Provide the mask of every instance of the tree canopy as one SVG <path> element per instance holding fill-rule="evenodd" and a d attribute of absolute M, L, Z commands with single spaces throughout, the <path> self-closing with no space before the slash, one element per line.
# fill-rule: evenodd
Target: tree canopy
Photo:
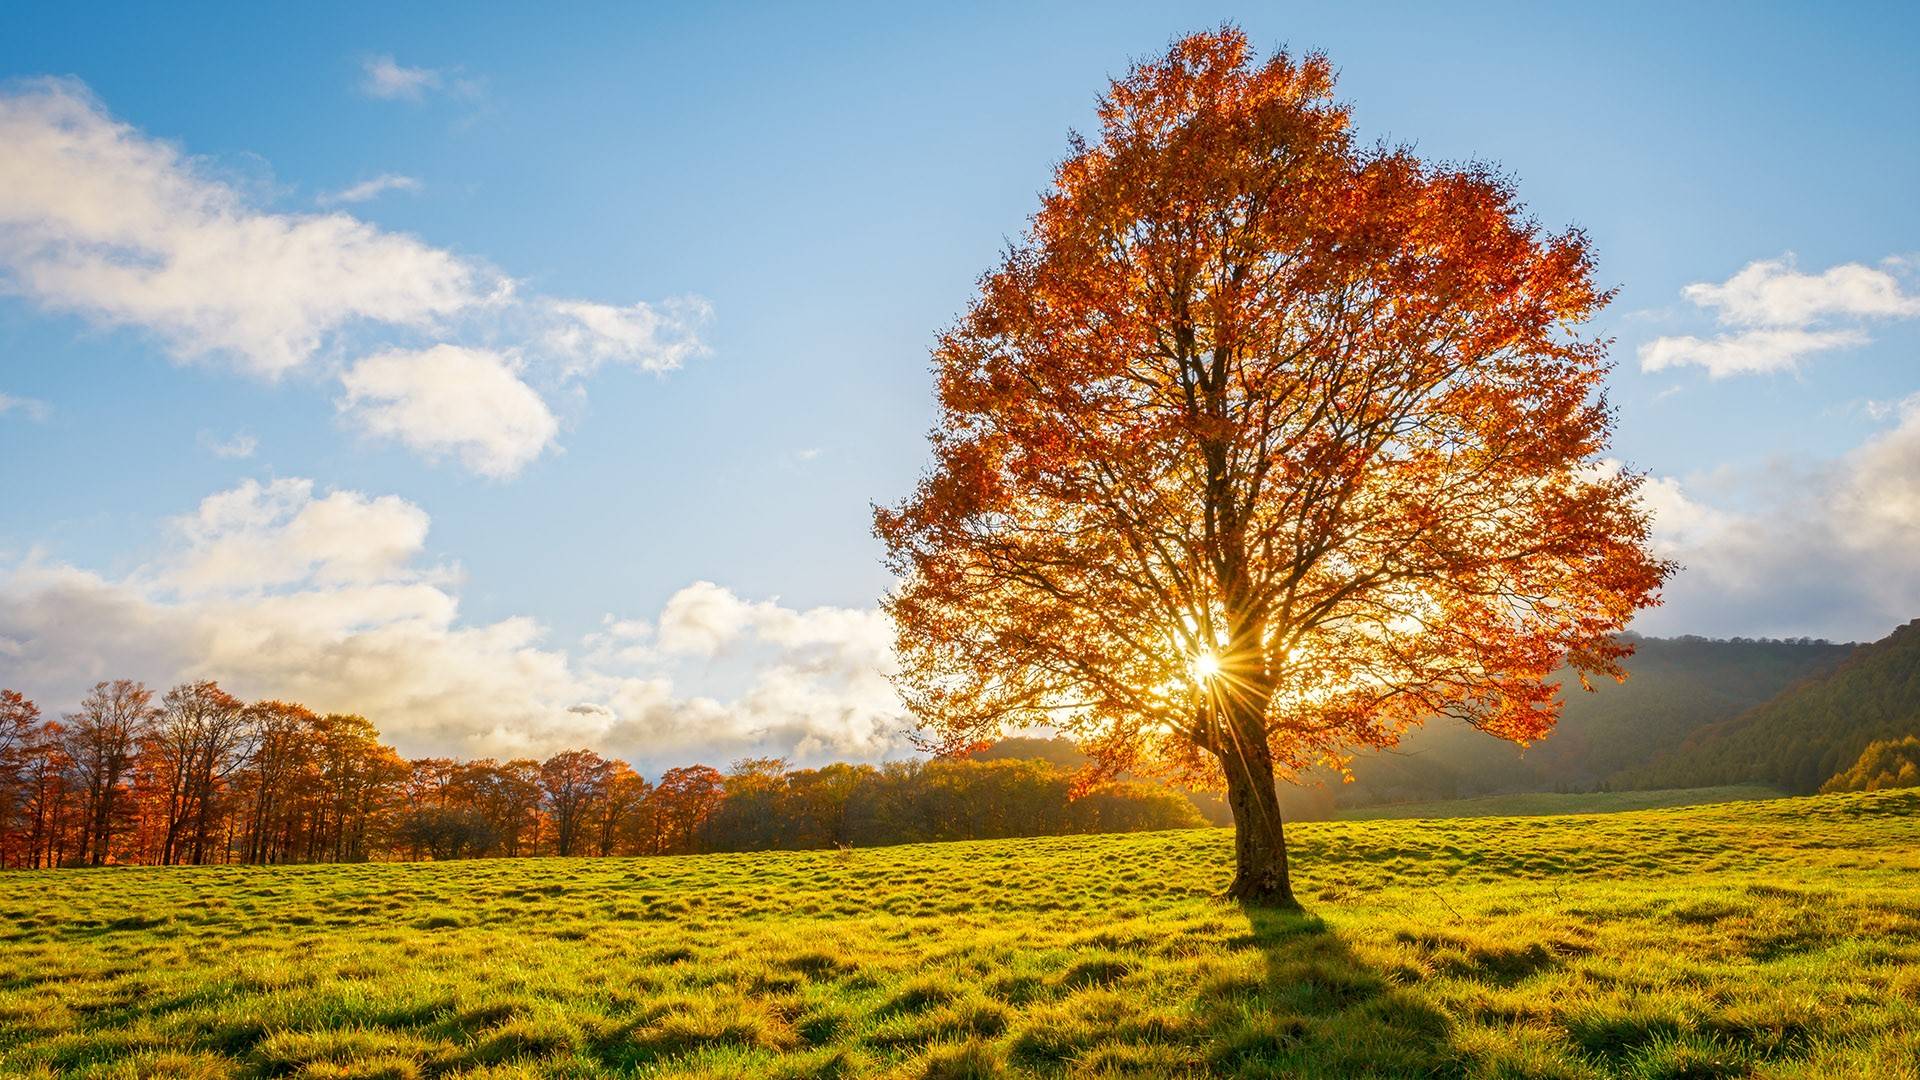
<path fill-rule="evenodd" d="M 1233 28 L 1188 37 L 1113 83 L 1099 104 L 1097 135 L 1075 138 L 1024 238 L 981 280 L 974 304 L 933 350 L 939 410 L 931 471 L 906 501 L 875 514 L 901 587 L 891 597 L 905 698 L 939 748 L 960 751 L 1011 727 L 1045 725 L 1077 736 L 1108 773 L 1156 769 L 1225 782 L 1239 832 L 1236 896 L 1291 903 L 1273 778 L 1396 739 L 1410 725 L 1444 715 L 1521 742 L 1546 733 L 1558 708 L 1546 677 L 1563 662 L 1586 674 L 1621 675 L 1619 629 L 1655 597 L 1669 567 L 1649 553 L 1638 475 L 1603 460 L 1614 417 L 1602 391 L 1607 344 L 1580 329 L 1607 300 L 1580 231 L 1545 232 L 1525 214 L 1511 182 L 1485 165 L 1432 165 L 1403 148 L 1361 146 L 1324 55 L 1256 57 L 1243 33 Z"/>

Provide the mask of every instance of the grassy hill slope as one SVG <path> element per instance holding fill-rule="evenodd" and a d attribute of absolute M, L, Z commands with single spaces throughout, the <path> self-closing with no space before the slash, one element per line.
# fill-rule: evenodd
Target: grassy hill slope
<path fill-rule="evenodd" d="M 1398 803 L 1340 811 L 1340 820 L 1525 816 L 1609 813 L 1779 798 L 1785 793 L 1758 784 L 1666 790 L 1565 793 L 1522 793 L 1430 802 Z"/>
<path fill-rule="evenodd" d="M 1217 899 L 1229 876 L 1230 834 L 1219 830 L 978 842 L 819 853 L 262 868 L 140 868 L 0 874 L 0 1073 L 43 1076 L 582 1077 L 630 1073 L 662 1078 L 1272 1076 L 1560 1077 L 1905 1076 L 1920 1065 L 1920 792 L 1899 791 L 1589 816 L 1321 823 L 1293 828 L 1306 917 L 1246 911 Z"/>
<path fill-rule="evenodd" d="M 1696 732 L 1651 764 L 1628 772 L 1623 779 L 1636 787 L 1671 787 L 1750 782 L 1771 783 L 1796 792 L 1810 792 L 1855 761 L 1869 742 L 1920 733 L 1920 620 L 1914 620 L 1877 643 L 1861 647 L 1829 674 L 1804 680 L 1772 700 Z"/>

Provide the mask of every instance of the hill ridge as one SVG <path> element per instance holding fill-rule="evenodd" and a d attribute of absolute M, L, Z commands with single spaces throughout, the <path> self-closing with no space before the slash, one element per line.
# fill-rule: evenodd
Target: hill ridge
<path fill-rule="evenodd" d="M 1629 786 L 1654 788 L 1756 782 L 1776 784 L 1796 793 L 1809 793 L 1854 762 L 1871 741 L 1920 733 L 1920 618 L 1899 626 L 1881 640 L 1857 647 L 1829 671 L 1809 674 L 1767 701 L 1691 733 L 1682 743 L 1641 767 L 1622 774 L 1621 781 Z"/>

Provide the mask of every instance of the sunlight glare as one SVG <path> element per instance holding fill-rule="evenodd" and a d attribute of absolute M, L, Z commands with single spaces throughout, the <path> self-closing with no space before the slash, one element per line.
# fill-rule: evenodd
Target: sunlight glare
<path fill-rule="evenodd" d="M 1193 659 L 1192 670 L 1196 682 L 1204 683 L 1216 676 L 1220 670 L 1220 664 L 1217 656 L 1210 652 L 1202 652 Z"/>

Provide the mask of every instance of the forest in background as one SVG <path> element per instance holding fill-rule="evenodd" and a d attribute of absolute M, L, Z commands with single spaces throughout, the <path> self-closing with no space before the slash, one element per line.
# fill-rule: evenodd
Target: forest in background
<path fill-rule="evenodd" d="M 1920 734 L 1920 621 L 1915 619 L 1876 643 L 1860 646 L 1823 677 L 1803 680 L 1766 702 L 1692 732 L 1681 743 L 1642 766 L 1622 772 L 1622 783 L 1636 787 L 1689 786 L 1751 781 L 1769 783 L 1796 794 L 1808 794 L 1860 761 L 1871 744 Z"/>
<path fill-rule="evenodd" d="M 1920 626 L 1914 623 L 1871 647 L 1814 640 L 1659 638 L 1630 637 L 1636 647 L 1625 683 L 1600 680 L 1592 692 L 1562 689 L 1563 715 L 1548 738 L 1524 748 L 1459 723 L 1436 721 L 1407 733 L 1395 748 L 1357 753 L 1350 764 L 1350 782 L 1331 770 L 1314 770 L 1282 789 L 1282 802 L 1291 820 L 1323 820 L 1364 808 L 1520 794 L 1679 789 L 1755 783 L 1799 793 L 1810 792 L 1855 761 L 1869 742 L 1920 731 Z M 1040 758 L 1073 769 L 1087 760 L 1066 740 L 1010 739 L 980 756 Z M 1217 824 L 1229 820 L 1217 798 L 1196 792 L 1195 803 Z"/>
<path fill-rule="evenodd" d="M 724 771 L 703 764 L 674 768 L 649 781 L 625 762 L 579 748 L 538 760 L 405 759 L 360 715 L 320 714 L 284 701 L 242 702 L 210 682 L 183 684 L 157 696 L 139 683 L 123 680 L 96 685 L 77 711 L 52 721 L 16 691 L 0 691 L 0 862 L 10 868 L 120 864 L 260 864 L 499 856 L 615 856 L 883 845 L 908 842 L 1176 828 L 1205 824 L 1190 800 L 1166 787 L 1125 780 L 1099 784 L 1073 798 L 1071 773 L 1038 761 L 913 761 L 790 769 L 781 759 L 746 758 Z"/>
<path fill-rule="evenodd" d="M 1630 636 L 1636 651 L 1625 663 L 1631 676 L 1623 683 L 1597 679 L 1592 693 L 1562 679 L 1563 714 L 1551 735 L 1527 748 L 1494 738 L 1459 723 L 1434 723 L 1408 734 L 1396 748 L 1359 754 L 1351 764 L 1351 784 L 1323 772 L 1310 778 L 1322 784 L 1302 790 L 1297 810 L 1309 811 L 1317 795 L 1323 810 L 1527 792 L 1569 792 L 1700 787 L 1757 782 L 1809 792 L 1847 762 L 1837 762 L 1802 789 L 1771 772 L 1709 769 L 1692 766 L 1688 743 L 1696 734 L 1749 712 L 1795 687 L 1833 673 L 1862 646 L 1815 640 L 1649 638 Z M 1849 763 L 1868 739 L 1848 739 L 1846 720 L 1832 726 Z M 1797 745 L 1781 747 L 1783 753 L 1823 757 Z M 1669 764 L 1657 773 L 1648 768 L 1658 760 Z"/>
<path fill-rule="evenodd" d="M 767 757 L 671 769 L 650 780 L 622 761 L 579 748 L 538 760 L 403 758 L 363 716 L 318 713 L 283 701 L 242 702 L 210 682 L 183 684 L 161 695 L 126 680 L 99 684 L 73 712 L 51 719 L 18 692 L 0 691 L 0 862 L 9 867 L 138 863 L 269 863 L 539 855 L 596 856 L 875 846 L 895 843 L 1175 828 L 1229 820 L 1218 796 L 1124 777 L 1075 793 L 1075 775 L 1087 759 L 1065 739 L 1009 738 L 962 759 L 796 768 Z M 1526 750 L 1458 724 L 1437 723 L 1409 733 L 1398 748 L 1356 756 L 1350 782 L 1320 771 L 1283 790 L 1292 819 L 1321 819 L 1362 807 L 1518 793 L 1684 788 L 1755 782 L 1804 793 L 1830 782 L 1859 787 L 1907 784 L 1901 738 L 1920 732 L 1920 627 L 1918 620 L 1871 646 L 1780 640 L 1636 639 L 1629 681 L 1571 694 L 1555 733 Z"/>

